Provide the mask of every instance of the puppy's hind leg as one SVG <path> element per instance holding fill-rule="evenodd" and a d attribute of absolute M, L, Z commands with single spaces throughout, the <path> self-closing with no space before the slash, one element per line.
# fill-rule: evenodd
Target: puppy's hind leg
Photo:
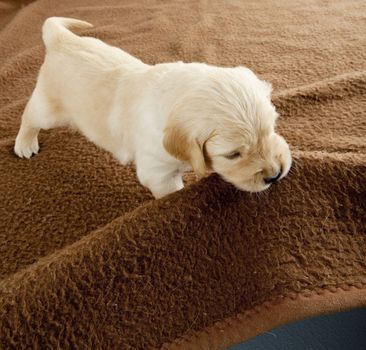
<path fill-rule="evenodd" d="M 39 91 L 36 86 L 36 88 L 26 106 L 21 119 L 21 125 L 18 134 L 16 138 L 14 149 L 15 154 L 22 158 L 30 158 L 33 154 L 37 154 L 39 150 L 38 138 L 38 134 L 42 126 L 43 122 L 49 113 L 48 103 L 41 95 Z"/>

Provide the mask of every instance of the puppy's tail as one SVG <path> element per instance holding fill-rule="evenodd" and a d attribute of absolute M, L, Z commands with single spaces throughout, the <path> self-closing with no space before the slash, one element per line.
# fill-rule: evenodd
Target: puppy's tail
<path fill-rule="evenodd" d="M 43 25 L 42 31 L 42 35 L 44 43 L 48 47 L 52 46 L 58 42 L 62 39 L 67 37 L 70 38 L 76 38 L 77 36 L 67 29 L 72 28 L 81 29 L 90 28 L 94 26 L 87 22 L 71 18 L 59 17 L 51 17 L 46 19 Z"/>

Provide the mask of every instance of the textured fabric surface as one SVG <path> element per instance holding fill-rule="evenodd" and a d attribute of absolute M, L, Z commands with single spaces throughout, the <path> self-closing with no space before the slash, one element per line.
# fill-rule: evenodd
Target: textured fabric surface
<path fill-rule="evenodd" d="M 366 305 L 366 235 L 365 230 L 366 136 L 366 6 L 364 1 L 280 1 L 154 1 L 40 0 L 32 3 L 0 1 L 0 215 L 0 349 L 142 349 L 157 348 L 208 349 L 223 348 L 281 323 L 324 312 Z M 195 183 L 195 176 L 187 174 L 187 188 L 160 200 L 154 200 L 148 191 L 138 184 L 133 167 L 125 167 L 76 133 L 63 129 L 40 132 L 41 153 L 29 160 L 16 159 L 12 149 L 24 106 L 32 91 L 44 54 L 41 38 L 41 26 L 45 18 L 55 15 L 84 19 L 94 24 L 95 28 L 81 32 L 122 48 L 149 63 L 179 60 L 205 62 L 223 66 L 246 65 L 274 85 L 274 104 L 281 115 L 277 126 L 293 149 L 294 165 L 290 175 L 267 192 L 258 195 L 239 192 L 215 175 Z M 226 325 L 257 308 L 263 312 L 249 332 L 245 322 L 238 323 L 242 330 L 234 338 Z M 272 323 L 261 322 L 272 307 L 261 307 L 274 299 L 285 304 L 273 310 Z M 314 296 L 314 303 L 304 302 L 304 292 Z M 336 296 L 326 297 L 328 289 Z"/>

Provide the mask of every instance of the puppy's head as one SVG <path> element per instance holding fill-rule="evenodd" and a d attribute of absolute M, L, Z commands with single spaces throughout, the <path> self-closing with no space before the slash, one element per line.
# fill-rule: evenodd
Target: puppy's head
<path fill-rule="evenodd" d="M 175 157 L 192 165 L 194 171 L 201 177 L 212 171 L 218 173 L 226 180 L 242 190 L 257 192 L 268 188 L 275 182 L 286 176 L 291 166 L 291 156 L 288 144 L 274 129 L 276 120 L 278 115 L 270 99 L 271 88 L 269 84 L 258 79 L 249 69 L 241 68 L 218 68 L 205 66 L 196 84 L 190 86 L 176 105 L 165 130 L 164 145 L 168 152 Z"/>

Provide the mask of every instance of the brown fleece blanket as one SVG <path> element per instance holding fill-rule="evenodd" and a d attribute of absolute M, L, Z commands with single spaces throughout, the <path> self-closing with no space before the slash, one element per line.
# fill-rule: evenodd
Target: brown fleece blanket
<path fill-rule="evenodd" d="M 19 2 L 0 1 L 0 280 L 0 349 L 222 349 L 281 324 L 313 315 L 366 305 L 366 244 L 365 221 L 366 149 L 366 48 L 365 42 L 366 4 L 363 0 L 257 1 L 221 0 L 161 1 L 40 0 L 26 5 Z M 149 63 L 180 60 L 205 62 L 223 66 L 246 65 L 274 85 L 274 104 L 281 114 L 278 128 L 291 145 L 295 160 L 291 175 L 262 195 L 240 192 L 214 175 L 195 183 L 194 175 L 187 175 L 187 188 L 161 200 L 153 200 L 149 192 L 138 184 L 134 168 L 122 166 L 109 154 L 99 149 L 79 135 L 65 129 L 42 131 L 40 135 L 41 153 L 30 160 L 17 159 L 12 151 L 23 108 L 33 88 L 44 54 L 40 27 L 46 18 L 54 15 L 79 18 L 95 24 L 95 28 L 81 32 L 122 48 Z"/>

